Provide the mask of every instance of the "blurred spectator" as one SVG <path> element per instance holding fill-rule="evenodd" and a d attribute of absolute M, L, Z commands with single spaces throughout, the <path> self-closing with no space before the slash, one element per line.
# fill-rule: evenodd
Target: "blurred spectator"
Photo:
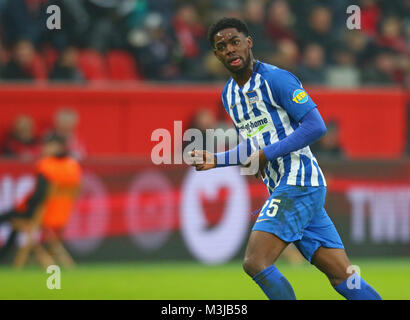
<path fill-rule="evenodd" d="M 325 83 L 332 87 L 339 87 L 350 88 L 358 86 L 360 83 L 360 74 L 357 69 L 356 64 L 356 57 L 351 50 L 344 46 L 340 45 L 333 50 L 332 57 L 333 64 L 326 68 L 326 78 Z"/>
<path fill-rule="evenodd" d="M 269 53 L 273 48 L 272 42 L 268 36 L 266 31 L 265 24 L 265 6 L 263 0 L 248 0 L 245 5 L 244 16 L 244 20 L 248 26 L 249 32 L 254 42 L 254 46 L 252 50 L 255 58 L 262 60 L 264 60 L 267 53 Z"/>
<path fill-rule="evenodd" d="M 381 18 L 382 13 L 378 3 L 374 0 L 360 0 L 359 5 L 361 9 L 361 31 L 365 34 L 370 37 L 376 37 L 377 33 L 377 27 Z"/>
<path fill-rule="evenodd" d="M 41 42 L 43 36 L 46 30 L 46 21 L 47 17 L 46 12 L 46 7 L 49 1 L 50 0 L 8 0 L 3 9 L 2 16 L 3 34 L 4 40 L 7 45 L 11 45 L 20 39 L 24 38 L 37 45 Z"/>
<path fill-rule="evenodd" d="M 299 39 L 302 45 L 304 46 L 310 43 L 315 43 L 320 45 L 324 50 L 327 63 L 330 56 L 332 48 L 335 46 L 336 42 L 334 34 L 332 32 L 332 14 L 330 10 L 326 7 L 322 6 L 315 6 L 311 11 L 308 18 L 308 22 L 307 26 L 300 31 L 300 35 Z"/>
<path fill-rule="evenodd" d="M 213 20 L 208 22 L 213 22 L 224 17 L 231 17 L 240 19 L 244 19 L 243 14 L 244 11 L 243 6 L 243 1 L 233 0 L 226 0 L 222 1 L 218 0 L 212 0 L 213 14 Z"/>
<path fill-rule="evenodd" d="M 379 46 L 383 48 L 389 48 L 399 53 L 409 53 L 408 48 L 402 34 L 401 29 L 402 31 L 401 21 L 398 17 L 392 16 L 387 18 L 382 22 L 380 35 L 376 43 Z"/>
<path fill-rule="evenodd" d="M 206 48 L 208 50 L 208 44 L 206 40 L 206 31 L 195 8 L 192 4 L 187 3 L 180 6 L 175 13 L 173 20 L 173 25 L 181 53 L 181 58 L 180 63 L 182 71 L 187 79 L 196 80 L 202 78 L 203 70 L 198 63 L 198 60 L 202 55 Z"/>
<path fill-rule="evenodd" d="M 144 75 L 147 79 L 158 80 L 169 80 L 179 77 L 180 71 L 175 62 L 176 56 L 177 56 L 175 39 L 171 36 L 166 28 L 165 22 L 160 14 L 156 13 L 151 13 L 146 18 L 143 29 L 137 29 L 130 33 L 129 38 L 130 44 L 135 47 L 137 59 L 144 62 L 141 65 Z"/>
<path fill-rule="evenodd" d="M 112 48 L 123 48 L 127 46 L 127 36 L 129 31 L 133 29 L 141 26 L 147 13 L 147 0 L 120 0 L 116 1 L 110 0 L 87 0 L 85 4 L 90 17 L 90 28 L 87 33 L 87 37 L 86 44 L 91 48 L 101 52 L 105 52 Z"/>
<path fill-rule="evenodd" d="M 345 33 L 345 37 L 343 43 L 338 47 L 345 46 L 347 50 L 351 51 L 355 56 L 357 60 L 357 65 L 364 66 L 369 63 L 368 58 L 371 53 L 372 48 L 371 47 L 369 38 L 362 32 L 357 30 L 353 30 Z"/>
<path fill-rule="evenodd" d="M 190 4 L 185 4 L 178 8 L 173 19 L 173 24 L 176 34 L 178 41 L 182 51 L 183 57 L 190 58 L 198 57 L 201 52 L 201 41 L 205 35 L 205 28 L 202 24 L 196 11 L 194 6 Z"/>
<path fill-rule="evenodd" d="M 76 47 L 67 47 L 61 54 L 60 58 L 56 62 L 50 75 L 50 80 L 54 81 L 75 82 L 83 82 L 84 78 L 81 71 L 77 67 L 77 55 L 78 55 Z"/>
<path fill-rule="evenodd" d="M 5 65 L 1 71 L 1 78 L 7 80 L 11 80 L 15 81 L 22 80 L 34 80 L 35 76 L 34 68 L 35 50 L 33 45 L 30 41 L 26 40 L 21 40 L 16 43 L 14 48 L 12 57 L 10 61 Z"/>
<path fill-rule="evenodd" d="M 343 46 L 344 47 L 336 47 L 332 53 L 332 58 L 336 65 L 347 68 L 354 67 L 356 64 L 356 58 L 352 51 Z"/>
<path fill-rule="evenodd" d="M 322 47 L 316 44 L 310 44 L 305 47 L 302 63 L 296 70 L 296 74 L 300 79 L 303 83 L 321 85 L 325 83 L 325 73 L 324 52 Z"/>
<path fill-rule="evenodd" d="M 84 145 L 79 140 L 76 132 L 79 119 L 78 120 L 78 115 L 75 110 L 70 109 L 66 108 L 58 111 L 55 116 L 54 121 L 54 126 L 50 133 L 49 131 L 46 135 L 53 133 L 61 136 L 66 139 L 67 147 L 70 154 L 72 156 L 79 160 L 86 156 L 86 149 Z"/>
<path fill-rule="evenodd" d="M 330 121 L 326 123 L 327 131 L 326 135 L 312 145 L 311 149 L 315 156 L 321 157 L 338 158 L 345 157 L 344 152 L 340 145 L 339 127 L 337 121 Z"/>
<path fill-rule="evenodd" d="M 410 0 L 381 1 L 377 0 L 228 0 L 154 0 L 0 0 L 1 29 L 0 56 L 1 76 L 6 80 L 47 79 L 47 70 L 55 67 L 49 80 L 76 81 L 81 78 L 74 66 L 74 48 L 80 51 L 79 56 L 82 62 L 83 49 L 90 49 L 102 58 L 92 66 L 99 70 L 96 78 L 106 79 L 104 54 L 113 49 L 128 50 L 135 59 L 136 73 L 149 80 L 182 81 L 209 81 L 226 79 L 225 75 L 214 67 L 206 37 L 206 27 L 216 20 L 225 16 L 241 18 L 247 23 L 252 37 L 255 41 L 253 51 L 256 58 L 290 70 L 305 73 L 306 64 L 305 49 L 313 43 L 322 48 L 324 62 L 333 79 L 354 85 L 361 85 L 357 80 L 347 82 L 363 72 L 366 84 L 391 82 L 384 75 L 387 64 L 381 57 L 380 49 L 389 49 L 391 67 L 387 73 L 394 78 L 392 83 L 396 85 L 408 85 L 410 76 L 408 68 L 408 55 L 410 47 Z M 46 25 L 46 6 L 56 4 L 61 7 L 63 29 L 59 30 L 47 30 Z M 346 26 L 346 7 L 356 3 L 361 9 L 361 30 L 348 30 Z M 71 47 L 54 66 L 55 59 L 50 59 L 50 51 L 61 52 L 67 47 Z M 27 56 L 18 64 L 15 50 L 10 51 L 14 46 L 21 49 L 20 53 Z M 25 45 L 14 45 L 22 39 L 26 39 Z M 299 60 L 299 49 L 304 53 L 303 59 Z M 47 60 L 48 69 L 44 67 L 42 60 Z M 84 77 L 90 77 L 86 71 Z"/>
<path fill-rule="evenodd" d="M 275 41 L 278 41 L 287 39 L 292 40 L 296 40 L 296 36 L 292 28 L 294 20 L 288 4 L 286 1 L 280 0 L 276 0 L 271 3 L 268 9 L 267 26 L 268 33 L 271 39 Z"/>
<path fill-rule="evenodd" d="M 34 133 L 34 125 L 33 121 L 30 117 L 25 115 L 22 115 L 17 117 L 10 132 L 6 137 L 5 141 L 3 142 L 2 153 L 3 156 L 12 157 L 26 158 L 30 159 L 38 155 L 39 151 L 39 142 Z"/>
<path fill-rule="evenodd" d="M 381 50 L 373 57 L 373 63 L 364 69 L 362 76 L 362 83 L 365 85 L 392 85 L 395 83 L 394 76 L 395 69 L 393 55 L 390 50 Z"/>
<path fill-rule="evenodd" d="M 285 69 L 292 72 L 295 72 L 297 65 L 299 57 L 299 51 L 298 47 L 294 41 L 290 40 L 282 40 L 277 44 L 277 49 L 271 57 L 267 59 L 267 62 L 272 63 L 272 64 Z"/>

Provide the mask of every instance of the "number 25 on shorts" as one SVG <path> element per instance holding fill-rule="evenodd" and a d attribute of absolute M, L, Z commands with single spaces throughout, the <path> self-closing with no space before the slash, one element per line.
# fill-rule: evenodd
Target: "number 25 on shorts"
<path fill-rule="evenodd" d="M 282 201 L 279 199 L 271 199 L 267 201 L 266 202 L 262 208 L 259 217 L 260 218 L 264 215 L 264 211 L 267 206 L 266 215 L 268 217 L 273 217 L 276 215 L 279 208 L 278 204 Z"/>

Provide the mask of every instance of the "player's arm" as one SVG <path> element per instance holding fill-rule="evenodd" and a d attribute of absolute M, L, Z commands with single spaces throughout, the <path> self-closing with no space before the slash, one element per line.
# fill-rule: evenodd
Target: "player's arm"
<path fill-rule="evenodd" d="M 26 205 L 26 211 L 20 217 L 28 219 L 32 218 L 38 207 L 38 206 L 42 204 L 46 197 L 48 188 L 49 187 L 49 183 L 45 176 L 41 174 L 38 174 L 37 177 L 35 186 L 34 191 L 30 198 L 27 200 Z"/>
<path fill-rule="evenodd" d="M 303 87 L 298 78 L 291 73 L 285 70 L 277 69 L 275 73 L 269 74 L 268 83 L 275 100 L 281 107 L 285 109 L 290 118 L 299 123 L 299 127 L 290 135 L 274 144 L 267 146 L 263 150 L 268 160 L 272 160 L 303 148 L 311 144 L 326 133 L 326 127 L 315 103 Z"/>
<path fill-rule="evenodd" d="M 216 163 L 216 167 L 221 167 L 241 165 L 247 162 L 248 157 L 251 155 L 251 150 L 250 140 L 242 140 L 236 147 L 225 152 L 216 153 L 215 155 Z"/>
<path fill-rule="evenodd" d="M 251 146 L 249 140 L 242 140 L 237 146 L 225 152 L 213 153 L 203 150 L 195 150 L 190 152 L 191 157 L 193 157 L 193 161 L 191 165 L 195 166 L 197 171 L 202 171 L 221 167 L 242 165 L 246 163 L 248 158 L 251 154 Z M 239 129 L 235 126 L 236 131 L 239 135 Z"/>
<path fill-rule="evenodd" d="M 236 146 L 236 147 L 225 152 L 216 153 L 212 153 L 205 150 L 195 150 L 190 152 L 192 159 L 192 166 L 195 166 L 197 171 L 201 171 L 208 170 L 213 168 L 230 166 L 239 165 L 245 163 L 249 155 L 248 148 L 248 141 L 243 141 Z"/>
<path fill-rule="evenodd" d="M 324 122 L 317 108 L 314 108 L 304 115 L 300 122 L 300 126 L 291 134 L 285 138 L 273 144 L 266 146 L 263 150 L 266 157 L 266 160 L 270 161 L 288 154 L 291 152 L 296 151 L 305 147 L 311 144 L 326 134 L 327 130 Z"/>

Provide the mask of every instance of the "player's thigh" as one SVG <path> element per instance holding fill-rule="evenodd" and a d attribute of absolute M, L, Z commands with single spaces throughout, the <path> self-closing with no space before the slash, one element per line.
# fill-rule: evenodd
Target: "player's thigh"
<path fill-rule="evenodd" d="M 274 263 L 289 243 L 284 241 L 278 237 L 273 234 L 267 232 L 261 231 L 252 231 L 246 248 L 244 261 L 243 265 L 245 270 L 249 275 L 253 276 Z"/>
<path fill-rule="evenodd" d="M 344 249 L 336 248 L 331 248 L 321 247 L 317 249 L 312 258 L 312 264 L 314 265 L 328 277 L 332 285 L 335 286 L 341 283 L 351 275 L 349 267 L 351 264 Z"/>

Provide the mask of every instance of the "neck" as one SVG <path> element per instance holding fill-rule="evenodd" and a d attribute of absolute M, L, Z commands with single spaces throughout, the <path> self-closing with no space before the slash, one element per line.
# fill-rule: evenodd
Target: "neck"
<path fill-rule="evenodd" d="M 254 64 L 256 63 L 256 61 L 251 54 L 249 65 L 243 69 L 237 72 L 231 74 L 232 77 L 239 86 L 243 86 L 250 78 L 252 76 Z"/>

